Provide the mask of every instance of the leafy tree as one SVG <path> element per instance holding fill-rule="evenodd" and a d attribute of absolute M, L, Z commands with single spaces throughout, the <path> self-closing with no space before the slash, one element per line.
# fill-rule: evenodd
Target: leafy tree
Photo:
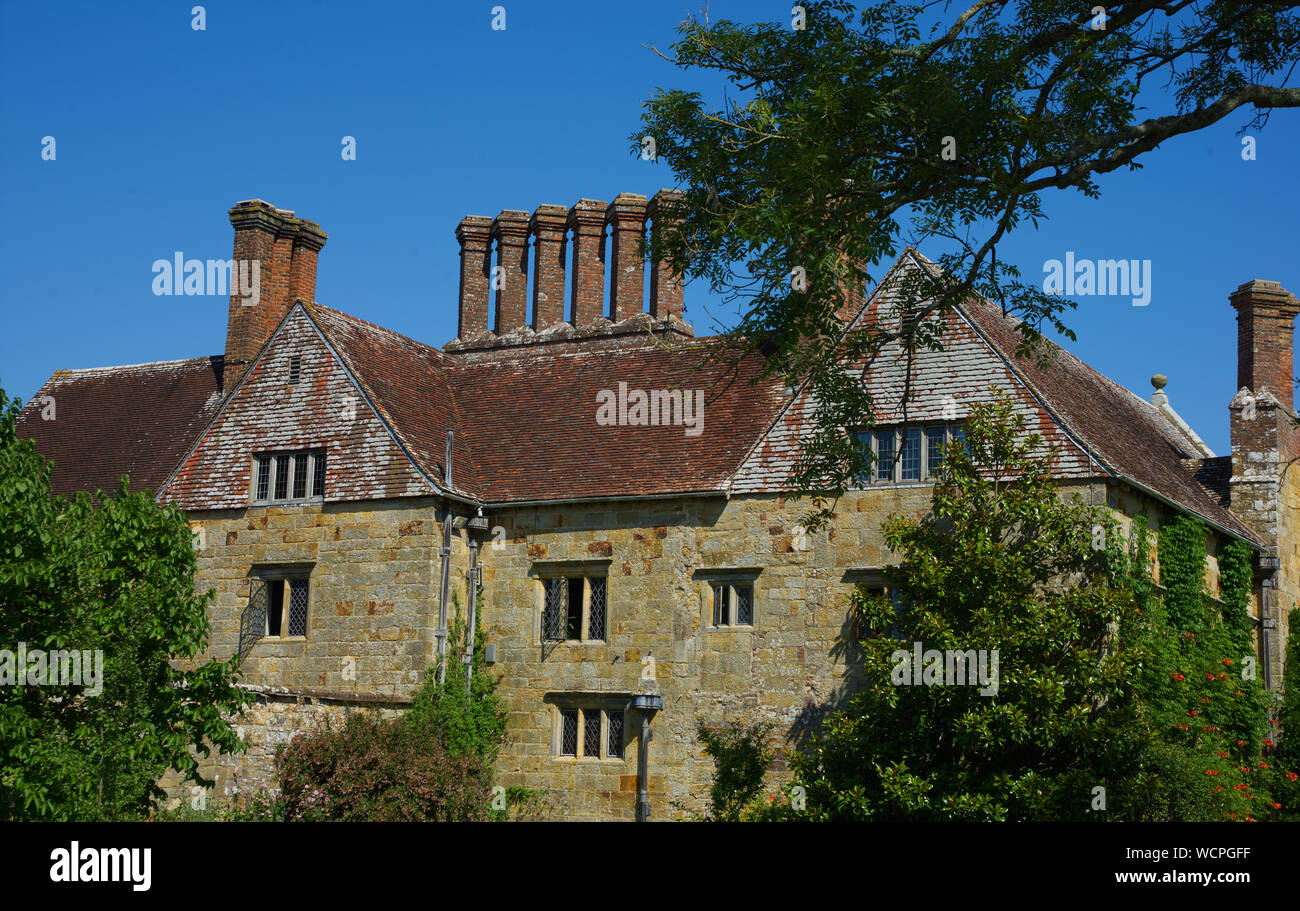
<path fill-rule="evenodd" d="M 899 340 L 909 349 L 941 346 L 940 321 L 889 321 L 853 332 L 836 348 L 843 328 L 837 311 L 882 277 L 875 267 L 893 260 L 904 243 L 942 247 L 937 269 L 906 275 L 890 300 L 894 314 L 944 311 L 976 292 L 1018 315 L 1027 348 L 1045 324 L 1072 337 L 1059 317 L 1072 304 L 1022 279 L 1017 267 L 998 258 L 999 244 L 1011 231 L 1044 219 L 1043 194 L 1065 189 L 1099 197 L 1099 176 L 1121 168 L 1137 168 L 1163 142 L 1216 124 L 1245 106 L 1260 127 L 1273 109 L 1300 106 L 1300 89 L 1267 84 L 1276 75 L 1283 83 L 1300 57 L 1300 21 L 1291 2 L 1145 0 L 1107 5 L 1104 15 L 1075 0 L 975 0 L 959 5 L 875 0 L 857 6 L 834 0 L 801 4 L 805 15 L 790 21 L 746 25 L 689 18 L 667 58 L 682 69 L 725 79 L 727 94 L 713 105 L 699 91 L 660 88 L 646 104 L 641 127 L 629 137 L 633 154 L 644 155 L 647 136 L 684 189 L 684 198 L 654 226 L 653 251 L 736 304 L 741 317 L 732 332 L 737 350 L 765 355 L 768 375 L 809 379 L 816 396 L 815 433 L 791 480 L 818 505 L 807 527 L 829 519 L 829 501 L 866 469 L 870 455 L 847 440 L 843 426 L 870 424 L 871 403 L 861 377 L 846 369 Z"/>
<path fill-rule="evenodd" d="M 757 721 L 716 728 L 698 722 L 697 732 L 705 751 L 715 762 L 715 770 L 710 792 L 710 818 L 719 821 L 735 822 L 742 818 L 742 812 L 761 794 L 764 777 L 773 759 L 766 742 L 774 725 L 770 722 Z"/>
<path fill-rule="evenodd" d="M 79 686 L 60 677 L 59 685 L 24 685 L 23 669 L 0 687 L 0 812 L 13 819 L 100 820 L 140 818 L 164 794 L 155 782 L 169 768 L 204 786 L 193 754 L 206 757 L 212 748 L 231 753 L 243 748 L 227 718 L 248 703 L 250 696 L 235 686 L 237 670 L 232 662 L 196 660 L 205 648 L 209 631 L 206 609 L 213 593 L 196 594 L 193 538 L 184 513 L 141 492 L 130 492 L 125 479 L 114 496 L 80 494 L 70 500 L 51 495 L 51 465 L 16 433 L 17 404 L 0 391 L 0 625 L 6 640 L 0 648 L 102 652 L 102 679 Z"/>
<path fill-rule="evenodd" d="M 1166 596 L 1154 597 L 1145 522 L 1139 516 L 1131 550 L 1106 510 L 1063 498 L 1050 477 L 1051 453 L 1004 396 L 972 410 L 967 445 L 950 444 L 928 514 L 921 519 L 893 516 L 883 526 L 887 543 L 902 559 L 886 573 L 902 601 L 854 595 L 863 641 L 864 687 L 844 711 L 831 717 L 810 756 L 794 761 L 812 818 L 894 820 L 1188 819 L 1261 818 L 1270 804 L 1268 763 L 1260 757 L 1266 705 L 1261 687 L 1233 671 L 1242 658 L 1228 626 L 1204 597 L 1205 530 L 1191 519 L 1178 518 L 1160 529 L 1160 563 Z M 918 686 L 912 656 L 932 649 L 946 656 L 968 655 L 966 680 L 927 660 Z M 971 650 L 985 652 L 989 672 L 973 682 Z"/>
<path fill-rule="evenodd" d="M 504 742 L 506 726 L 506 713 L 503 701 L 496 692 L 498 680 L 487 668 L 484 658 L 485 631 L 481 625 L 476 630 L 472 672 L 468 690 L 459 664 L 450 665 L 444 681 L 439 684 L 436 668 L 431 669 L 405 717 L 408 724 L 427 729 L 440 740 L 452 755 L 473 755 L 489 773 Z M 449 643 L 464 642 L 468 634 L 467 625 L 460 617 L 458 595 L 453 594 L 455 613 L 449 632 Z"/>

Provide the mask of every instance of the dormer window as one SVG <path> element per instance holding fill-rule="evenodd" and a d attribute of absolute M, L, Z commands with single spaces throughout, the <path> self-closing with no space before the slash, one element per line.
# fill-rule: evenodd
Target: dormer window
<path fill-rule="evenodd" d="M 268 505 L 286 503 L 323 502 L 325 482 L 326 457 L 324 449 L 293 452 L 259 454 L 254 457 L 252 500 L 253 505 Z"/>
<path fill-rule="evenodd" d="M 301 355 L 292 355 L 289 359 L 288 385 L 296 385 L 299 383 L 301 371 Z"/>

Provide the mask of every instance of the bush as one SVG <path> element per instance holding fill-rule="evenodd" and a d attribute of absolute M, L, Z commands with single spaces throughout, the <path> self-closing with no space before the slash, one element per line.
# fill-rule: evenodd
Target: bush
<path fill-rule="evenodd" d="M 359 712 L 348 717 L 342 729 L 297 738 L 277 755 L 285 819 L 296 821 L 429 821 L 488 820 L 491 795 L 482 762 L 475 756 L 451 754 L 428 726 L 380 720 Z"/>
<path fill-rule="evenodd" d="M 697 723 L 698 734 L 706 753 L 715 760 L 714 778 L 710 791 L 710 818 L 720 821 L 738 821 L 747 807 L 757 799 L 763 788 L 763 778 L 773 759 L 767 745 L 767 739 L 774 725 L 770 722 L 758 721 L 738 724 L 720 729 L 708 727 L 702 721 Z"/>

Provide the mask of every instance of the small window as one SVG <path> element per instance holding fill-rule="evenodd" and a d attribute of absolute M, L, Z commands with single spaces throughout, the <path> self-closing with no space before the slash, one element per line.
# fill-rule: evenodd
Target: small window
<path fill-rule="evenodd" d="M 255 500 L 259 501 L 263 501 L 268 498 L 271 473 L 271 456 L 259 456 L 257 459 L 257 478 Z"/>
<path fill-rule="evenodd" d="M 607 711 L 608 727 L 608 735 L 607 756 L 611 758 L 623 758 L 623 725 L 624 717 L 622 711 Z"/>
<path fill-rule="evenodd" d="M 604 641 L 607 633 L 608 608 L 607 603 L 607 580 L 605 576 L 589 576 L 575 575 L 544 578 L 543 641 Z"/>
<path fill-rule="evenodd" d="M 560 756 L 578 756 L 579 710 L 575 709 L 561 710 Z"/>
<path fill-rule="evenodd" d="M 920 428 L 909 428 L 902 433 L 902 448 L 899 458 L 901 479 L 905 481 L 910 480 L 919 481 L 921 477 L 921 433 Z"/>
<path fill-rule="evenodd" d="M 291 575 L 273 573 L 259 578 L 266 590 L 266 613 L 263 636 L 271 638 L 290 637 L 304 637 L 308 634 L 309 582 L 305 575 Z"/>
<path fill-rule="evenodd" d="M 863 583 L 858 587 L 865 596 L 874 598 L 879 597 L 887 597 L 893 606 L 895 618 L 901 617 L 904 609 L 904 601 L 899 591 L 882 583 Z M 902 640 L 902 634 L 897 625 L 891 625 L 888 632 L 891 637 Z M 882 630 L 862 630 L 861 632 L 868 634 L 878 634 Z"/>
<path fill-rule="evenodd" d="M 313 450 L 300 452 L 258 455 L 254 459 L 254 478 L 252 503 L 265 505 L 323 499 L 325 482 L 325 450 Z"/>
<path fill-rule="evenodd" d="M 890 480 L 893 476 L 895 445 L 895 431 L 878 431 L 874 434 L 876 443 L 875 456 L 876 454 L 875 475 L 876 480 Z"/>
<path fill-rule="evenodd" d="M 275 459 L 274 499 L 279 501 L 288 500 L 288 488 L 290 455 L 278 455 Z"/>
<path fill-rule="evenodd" d="M 622 708 L 603 707 L 596 704 L 570 708 L 561 708 L 558 713 L 559 729 L 556 733 L 557 755 L 563 757 L 594 759 L 620 759 L 624 757 L 624 713 Z"/>
<path fill-rule="evenodd" d="M 713 599 L 713 627 L 753 626 L 754 621 L 753 596 L 753 583 L 716 582 L 712 585 Z"/>
<path fill-rule="evenodd" d="M 298 355 L 292 355 L 289 360 L 289 368 L 288 385 L 297 385 L 300 379 L 301 365 L 301 357 Z"/>
<path fill-rule="evenodd" d="M 324 488 L 326 459 L 325 450 L 319 450 L 314 454 L 311 498 L 323 498 L 324 494 Z"/>
<path fill-rule="evenodd" d="M 949 441 L 965 441 L 964 427 L 956 424 L 907 427 L 882 428 L 855 433 L 858 443 L 869 450 L 874 462 L 871 472 L 858 478 L 858 484 L 865 487 L 874 484 L 913 483 L 936 479 L 940 472 L 944 458 L 944 448 Z"/>
<path fill-rule="evenodd" d="M 925 431 L 926 437 L 927 459 L 926 468 L 927 474 L 932 476 L 938 473 L 943 461 L 943 447 L 945 443 L 946 431 L 945 427 L 927 427 Z"/>

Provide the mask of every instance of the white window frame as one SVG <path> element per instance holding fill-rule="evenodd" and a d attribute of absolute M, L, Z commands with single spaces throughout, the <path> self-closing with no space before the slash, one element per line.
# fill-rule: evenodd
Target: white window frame
<path fill-rule="evenodd" d="M 930 470 L 930 431 L 940 428 L 944 430 L 943 446 L 947 445 L 958 438 L 957 431 L 961 431 L 963 440 L 966 429 L 964 422 L 954 422 L 938 423 L 931 422 L 903 425 L 888 425 L 855 432 L 856 438 L 867 443 L 872 455 L 872 463 L 869 470 L 869 477 L 858 476 L 854 487 L 861 489 L 872 487 L 929 484 L 933 483 L 938 475 Z M 918 448 L 919 469 L 917 478 L 902 479 L 902 450 L 908 432 L 915 432 L 919 435 Z M 879 477 L 879 435 L 893 434 L 894 446 L 891 469 L 888 477 Z"/>
<path fill-rule="evenodd" d="M 324 502 L 325 474 L 321 479 L 321 491 L 314 492 L 318 459 L 323 459 L 327 473 L 329 460 L 325 448 L 317 448 L 312 450 L 278 451 L 257 453 L 252 458 L 250 474 L 250 504 L 256 506 L 286 505 Z M 305 497 L 293 497 L 293 483 L 298 460 L 305 460 L 306 466 Z M 280 500 L 275 497 L 280 461 L 282 457 L 286 459 L 286 496 Z M 267 476 L 266 497 L 258 498 L 263 461 L 266 460 Z"/>

